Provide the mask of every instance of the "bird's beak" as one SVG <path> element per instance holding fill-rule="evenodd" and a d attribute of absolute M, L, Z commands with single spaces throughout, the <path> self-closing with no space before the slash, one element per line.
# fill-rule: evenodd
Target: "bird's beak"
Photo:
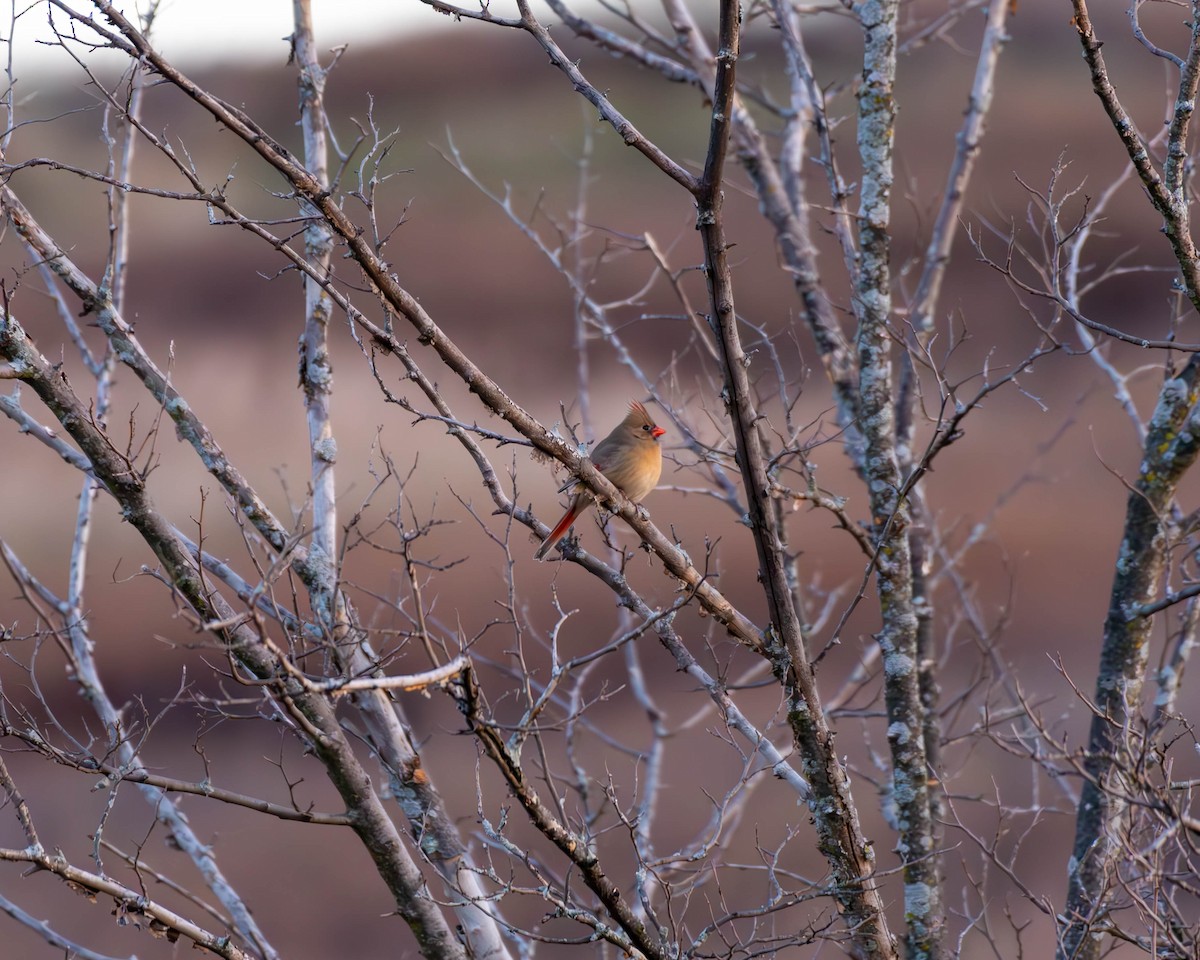
<path fill-rule="evenodd" d="M 666 433 L 665 429 L 661 427 L 655 426 L 652 431 L 652 435 L 656 438 L 660 437 Z"/>

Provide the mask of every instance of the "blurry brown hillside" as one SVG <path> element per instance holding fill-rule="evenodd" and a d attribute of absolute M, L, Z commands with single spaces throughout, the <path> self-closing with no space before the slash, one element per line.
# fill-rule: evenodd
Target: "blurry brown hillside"
<path fill-rule="evenodd" d="M 695 329 L 640 247 L 650 234 L 675 271 L 700 265 L 693 204 L 599 122 L 525 35 L 448 21 L 444 31 L 346 50 L 328 80 L 328 108 L 339 147 L 349 149 L 361 127 L 398 132 L 383 167 L 376 217 L 383 230 L 401 220 L 387 249 L 396 275 L 440 325 L 520 403 L 547 423 L 580 419 L 572 293 L 533 243 L 444 157 L 454 150 L 491 191 L 542 226 L 579 216 L 594 229 L 588 243 L 592 295 L 631 301 L 614 314 L 639 361 L 685 408 L 721 414 L 721 402 L 700 374 Z M 1138 439 L 1090 359 L 1063 349 L 987 400 L 926 481 L 949 551 L 991 525 L 966 562 L 962 586 L 996 631 L 985 638 L 967 622 L 947 627 L 948 644 L 971 655 L 947 661 L 944 687 L 966 685 L 986 647 L 1034 699 L 1063 696 L 1063 729 L 1083 731 L 1086 719 L 1065 695 L 1054 657 L 1086 688 L 1092 681 L 1127 490 L 1121 478 L 1137 468 Z M 309 470 L 303 398 L 294 384 L 304 305 L 299 278 L 262 243 L 195 207 L 134 195 L 126 313 L 143 343 L 275 512 L 302 527 Z M 1010 230 L 1029 247 L 1039 243 L 1036 192 L 1045 191 L 1058 160 L 1065 162 L 1058 189 L 1080 188 L 1067 208 L 1081 211 L 1128 163 L 1094 98 L 1065 4 L 1025 0 L 1011 24 L 983 149 L 947 280 L 932 351 L 968 384 L 985 368 L 999 375 L 1030 352 L 1045 305 L 1019 296 L 969 249 L 967 227 L 1001 260 Z M 387 404 L 340 316 L 333 341 L 339 496 L 347 518 L 370 493 L 387 456 L 407 474 L 402 513 L 414 523 L 439 519 L 423 546 L 430 568 L 446 564 L 428 601 L 441 629 L 460 638 L 483 636 L 477 650 L 503 664 L 512 650 L 490 632 L 506 582 L 500 562 L 467 553 L 481 523 L 503 533 L 474 467 L 439 427 Z M 160 583 L 138 573 L 155 559 L 101 497 L 88 590 L 93 633 L 106 652 L 112 696 L 141 703 L 150 714 L 199 675 L 211 658 Z M 913 283 L 905 258 L 923 254 L 973 69 L 974 23 L 939 36 L 907 35 L 921 55 L 901 59 L 894 222 L 898 303 Z M 777 339 L 780 366 L 804 388 L 793 417 L 824 441 L 810 452 L 823 488 L 848 495 L 853 516 L 868 516 L 840 446 L 825 377 L 753 195 L 729 190 L 727 208 L 740 316 Z M 1140 188 L 1130 180 L 1110 205 L 1103 240 L 1091 247 L 1098 272 L 1125 265 L 1089 297 L 1090 316 L 1135 335 L 1167 337 L 1175 307 L 1168 251 Z M 80 482 L 49 451 L 8 429 L 0 431 L 0 535 L 48 584 L 61 589 Z M 567 45 L 588 75 L 671 155 L 702 165 L 709 112 L 697 93 L 582 46 Z M 753 547 L 727 508 L 690 490 L 677 437 L 667 434 L 663 485 L 646 503 L 658 527 L 723 545 L 716 577 L 729 597 L 763 620 Z M 274 209 L 263 197 L 281 189 L 247 148 L 164 83 L 147 91 L 146 121 L 249 212 Z M 19 118 L 58 117 L 19 128 L 8 163 L 44 155 L 96 170 L 106 164 L 93 95 L 76 74 L 44 76 L 23 91 Z M 20 170 L 12 182 L 24 202 L 85 270 L 100 275 L 108 239 L 100 185 L 59 170 Z M 242 561 L 246 552 L 223 494 L 163 421 L 149 486 L 163 510 L 192 521 L 211 552 Z M 614 628 L 613 600 L 564 564 L 533 564 L 534 538 L 521 527 L 512 537 L 517 577 L 543 607 L 524 612 L 546 634 L 556 625 L 550 590 L 564 610 L 583 610 L 561 637 L 572 654 L 602 645 Z M 396 957 L 394 917 L 345 926 L 320 903 L 303 912 L 281 896 L 255 906 L 296 957 Z M 231 825 L 197 804 L 194 825 L 218 838 L 235 876 L 298 875 L 324 843 L 322 834 L 246 818 Z M 299 155 L 295 71 L 281 42 L 272 63 L 195 70 L 196 80 L 257 118 Z M 14 312 L 71 376 L 78 361 L 59 346 L 54 307 L 20 244 L 5 236 L 0 261 Z M 270 762 L 298 751 L 259 725 L 228 721 L 205 733 L 215 744 L 238 746 L 219 775 L 249 791 L 283 788 Z M 797 527 L 804 565 L 822 590 L 858 590 L 863 558 L 825 514 L 811 513 Z M 831 16 L 808 39 L 834 115 L 853 115 L 852 81 L 862 58 L 854 25 Z M 1163 75 L 1120 53 L 1136 47 L 1116 6 L 1101 17 L 1124 100 L 1150 130 L 1163 113 Z M 602 437 L 640 389 L 605 341 L 588 344 L 591 414 L 583 438 Z M 513 498 L 553 522 L 562 476 L 515 444 L 495 454 Z M 357 545 L 347 556 L 346 579 L 366 598 L 401 594 L 397 556 Z M 782 69 L 764 23 L 750 23 L 741 72 L 767 99 L 783 95 Z M 822 668 L 831 685 L 853 670 L 878 624 L 869 604 L 861 605 Z M 477 751 L 469 738 L 448 736 L 426 758 L 434 780 L 470 791 Z M 109 424 L 126 424 L 136 447 L 160 415 L 124 369 Z M 429 737 L 461 731 L 463 721 L 442 697 L 405 701 L 414 729 Z M 1120 369 L 1150 364 L 1132 389 L 1146 407 L 1161 384 L 1161 358 L 1115 341 L 1103 347 Z M 364 862 L 337 864 L 339 895 L 368 898 L 371 917 L 390 909 Z M 149 742 L 150 756 L 191 759 L 195 728 L 173 712 Z M 669 710 L 692 687 L 647 639 L 644 663 Z M 63 916 L 63 929 L 106 930 L 114 950 L 142 950 L 99 909 Z M 463 386 L 429 362 L 459 416 L 501 430 Z M 656 602 L 670 603 L 673 584 L 638 552 L 628 574 Z M 49 833 L 80 818 L 47 778 L 41 823 Z M 1060 877 L 1070 846 L 1063 824 L 1038 852 L 1047 874 Z M 139 154 L 139 182 L 180 189 L 167 164 L 147 150 Z M 0 577 L 0 624 L 30 625 L 30 610 Z M 991 757 L 963 778 L 982 794 L 1013 770 Z M 621 730 L 630 716 L 606 687 L 591 716 Z M 45 675 L 42 686 L 51 703 L 73 702 L 67 676 Z M 681 276 L 696 309 L 705 309 L 703 277 L 693 268 Z M 394 611 L 364 606 L 364 620 L 382 631 L 397 626 Z M 818 236 L 829 278 L 842 277 L 836 243 Z M 828 289 L 849 331 L 848 292 L 834 279 Z M 693 832 L 704 816 L 681 803 L 677 833 Z M 686 609 L 679 625 L 702 638 L 710 624 Z M 849 118 L 833 135 L 850 159 L 855 132 Z M 304 784 L 319 808 L 333 804 L 327 784 Z M 24 956 L 47 957 L 46 946 L 22 931 Z M 390 368 L 386 385 L 416 401 L 417 393 Z M 398 503 L 365 506 L 364 529 Z M 134 835 L 142 821 L 117 817 L 112 832 Z M 359 173 L 357 156 L 340 173 L 347 193 Z M 600 536 L 591 519 L 576 528 L 595 546 Z M 684 784 L 692 772 L 683 761 L 667 772 Z M 206 776 L 203 744 L 193 763 L 196 780 Z M 790 866 L 821 874 L 815 855 Z M 459 813 L 468 832 L 474 811 L 469 801 Z M 933 5 L 912 3 L 913 22 Z"/>
<path fill-rule="evenodd" d="M 329 110 L 340 145 L 348 147 L 358 132 L 349 118 L 399 132 L 385 167 L 395 175 L 381 189 L 380 222 L 404 218 L 389 248 L 395 271 L 436 318 L 530 407 L 549 417 L 577 393 L 570 293 L 532 244 L 442 156 L 451 139 L 466 163 L 498 194 L 509 186 L 516 210 L 567 219 L 577 201 L 585 137 L 592 145 L 583 218 L 611 236 L 612 254 L 593 281 L 600 298 L 633 295 L 650 277 L 645 262 L 621 252 L 630 239 L 650 232 L 678 269 L 696 263 L 692 206 L 684 193 L 642 175 L 644 164 L 560 82 L 546 82 L 551 69 L 523 38 L 465 23 L 410 40 L 346 51 L 328 83 Z M 1118 530 L 1114 523 L 1082 529 L 1061 503 L 1091 503 L 1107 517 L 1125 495 L 1106 467 L 1128 467 L 1136 448 L 1090 363 L 1059 354 L 1020 381 L 1047 409 L 1013 390 L 990 398 L 974 429 L 988 431 L 988 449 L 965 443 L 941 462 L 932 480 L 945 504 L 962 488 L 963 524 L 972 524 L 1003 495 L 985 590 L 999 604 L 1014 590 L 1012 656 L 1058 648 L 1088 664 Z M 164 201 L 135 195 L 129 299 L 138 334 L 162 363 L 174 344 L 173 375 L 186 395 L 204 396 L 202 415 L 264 493 L 285 499 L 271 472 L 292 477 L 292 496 L 302 500 L 306 458 L 300 398 L 278 390 L 293 365 L 300 299 L 298 281 L 264 247 L 232 226 L 213 226 L 199 207 L 183 219 Z M 1100 188 L 1121 168 L 1124 156 L 1101 123 L 1064 13 L 1048 5 L 1026 4 L 1012 23 L 980 166 L 967 205 L 971 222 L 1034 236 L 1025 220 L 1030 198 L 1017 178 L 1042 191 L 1060 154 L 1068 164 L 1062 183 Z M 896 252 L 921 251 L 962 106 L 957 96 L 973 64 L 949 35 L 901 64 L 897 178 L 915 200 L 895 205 Z M 1023 354 L 1032 332 L 1022 307 L 995 272 L 975 262 L 962 235 L 947 282 L 945 344 L 964 326 L 970 335 L 953 355 L 950 370 L 975 371 L 986 356 L 997 369 Z M 377 427 L 399 461 L 412 459 L 429 424 L 412 431 L 403 412 L 383 407 L 350 338 L 335 338 L 338 393 L 334 407 L 347 495 L 353 497 Z M 607 83 L 611 96 L 670 151 L 700 163 L 707 117 L 697 94 L 580 47 L 583 67 Z M 277 184 L 261 182 L 243 145 L 184 105 L 177 90 L 162 86 L 149 93 L 148 124 L 187 149 L 210 183 L 229 179 L 229 191 L 250 211 Z M 794 319 L 792 295 L 752 199 L 734 195 L 730 208 L 740 312 L 751 322 L 778 331 Z M 99 187 L 61 172 L 22 172 L 21 195 L 49 229 L 77 241 L 73 256 L 93 270 L 101 263 L 102 207 L 91 202 Z M 282 44 L 275 64 L 253 68 L 226 66 L 196 78 L 269 124 L 277 138 L 296 145 L 294 76 Z M 42 450 L 26 450 L 6 436 L 3 530 L 23 550 L 55 554 L 36 504 L 46 495 Z M 661 281 L 623 312 L 624 334 L 653 368 L 681 358 L 677 376 L 687 378 L 689 329 Z M 1095 318 L 1134 333 L 1161 337 L 1168 319 L 1169 273 L 1133 273 L 1101 286 L 1092 306 Z M 20 130 L 21 156 L 65 156 L 82 166 L 103 164 L 92 113 Z M 1164 263 L 1162 250 L 1144 244 L 1156 229 L 1135 185 L 1111 209 L 1106 245 L 1096 256 Z M 613 355 L 598 341 L 589 350 L 601 432 L 632 390 Z M 857 49 L 853 30 L 834 21 L 811 42 L 820 72 L 850 80 Z M 22 107 L 27 114 L 59 115 L 95 102 L 79 81 L 47 77 Z M 159 497 L 194 505 L 205 478 L 164 447 Z M 435 444 L 415 478 L 422 495 L 450 502 L 445 484 L 467 468 Z M 1125 99 L 1151 116 L 1160 111 L 1161 80 L 1145 72 L 1121 78 Z M 779 65 L 751 34 L 742 75 L 761 76 L 764 96 L 780 86 Z M 522 494 L 544 503 L 550 499 L 551 478 L 521 462 Z M 659 492 L 657 510 L 693 519 L 702 504 Z M 820 420 L 827 404 L 818 368 L 803 406 L 807 417 Z M 171 175 L 147 150 L 142 179 L 172 188 Z M 789 364 L 807 369 L 815 357 L 802 332 Z M 1044 572 L 1072 570 L 1074 601 L 1061 604 L 1061 583 Z M 836 582 L 858 561 L 837 551 L 827 559 Z M 836 490 L 842 458 L 831 448 L 824 483 Z M 18 301 L 28 311 L 37 301 L 30 275 Z M 144 561 L 132 544 L 118 578 Z M 817 553 L 827 533 L 819 520 L 810 532 Z M 10 270 L 21 260 L 14 245 L 5 245 Z M 854 133 L 848 125 L 834 135 L 849 147 Z M 1136 348 L 1114 343 L 1114 356 L 1136 355 Z M 689 282 L 698 303 L 703 286 L 693 274 Z M 1114 29 L 1112 47 L 1133 42 Z M 139 422 L 153 416 L 140 400 Z M 840 255 L 827 243 L 827 263 Z"/>

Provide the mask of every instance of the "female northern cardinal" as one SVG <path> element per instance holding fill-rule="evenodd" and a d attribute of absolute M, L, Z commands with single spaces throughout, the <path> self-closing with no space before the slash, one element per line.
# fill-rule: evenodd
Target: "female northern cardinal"
<path fill-rule="evenodd" d="M 610 434 L 597 444 L 590 456 L 593 465 L 632 502 L 639 503 L 657 484 L 661 473 L 662 457 L 658 438 L 667 431 L 656 425 L 643 405 L 634 399 L 626 417 Z M 561 489 L 576 488 L 569 508 L 536 551 L 535 558 L 540 560 L 564 537 L 571 526 L 594 502 L 594 494 L 575 480 L 571 480 Z"/>

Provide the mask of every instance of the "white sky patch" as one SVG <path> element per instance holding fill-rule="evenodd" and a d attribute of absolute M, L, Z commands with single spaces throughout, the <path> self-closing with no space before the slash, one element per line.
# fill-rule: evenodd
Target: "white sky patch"
<path fill-rule="evenodd" d="M 166 0 L 160 6 L 151 36 L 156 46 L 183 69 L 233 60 L 245 62 L 285 60 L 289 51 L 285 39 L 292 31 L 292 5 L 290 0 Z M 416 0 L 313 0 L 313 14 L 319 49 L 324 50 L 343 44 L 377 43 L 446 28 L 453 22 Z M 74 70 L 73 64 L 55 44 L 47 5 L 17 0 L 20 15 L 14 22 L 11 2 L 0 1 L 0 36 L 5 42 L 12 38 L 12 57 L 16 75 Z M 117 8 L 139 25 L 138 11 L 146 9 L 147 3 L 117 2 Z M 78 12 L 94 16 L 98 24 L 109 26 L 86 0 L 77 0 L 69 5 Z M 68 18 L 55 10 L 53 21 L 66 31 Z M 0 57 L 8 56 L 7 43 L 0 47 Z M 76 30 L 81 39 L 88 36 L 87 30 Z"/>
<path fill-rule="evenodd" d="M 156 46 L 183 69 L 229 61 L 260 62 L 286 58 L 288 49 L 284 38 L 292 33 L 292 3 L 288 0 L 162 0 L 151 36 Z M 400 40 L 454 27 L 456 22 L 417 0 L 313 0 L 313 16 L 319 51 L 345 44 L 377 44 L 391 39 Z M 49 24 L 50 5 L 32 0 L 0 0 L 0 58 L 8 58 L 7 41 L 12 37 L 12 55 L 15 75 L 74 70 L 73 64 L 55 44 L 54 33 Z M 140 26 L 139 12 L 148 8 L 147 0 L 118 0 L 116 7 Z M 107 27 L 107 22 L 87 0 L 68 0 L 70 7 Z M 514 0 L 494 0 L 488 5 L 493 15 L 516 17 Z M 598 0 L 584 0 L 572 7 L 585 16 L 599 13 Z M 535 4 L 535 13 L 550 25 L 556 20 L 542 4 Z M 69 19 L 61 11 L 53 11 L 54 20 L 64 30 Z M 473 0 L 463 0 L 458 6 L 471 10 Z M 112 62 L 124 64 L 115 53 Z M 21 14 L 14 21 L 13 9 Z M 88 32 L 79 29 L 81 39 Z"/>

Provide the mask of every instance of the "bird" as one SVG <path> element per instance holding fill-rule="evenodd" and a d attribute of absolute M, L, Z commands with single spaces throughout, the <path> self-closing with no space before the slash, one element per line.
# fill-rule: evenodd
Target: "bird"
<path fill-rule="evenodd" d="M 659 439 L 666 431 L 656 424 L 642 403 L 632 399 L 629 412 L 621 423 L 595 447 L 589 458 L 595 467 L 632 502 L 637 504 L 657 486 L 662 470 L 662 457 Z M 535 558 L 540 560 L 561 541 L 573 524 L 594 502 L 594 494 L 575 478 L 571 478 L 559 491 L 573 490 L 572 500 L 565 514 L 552 529 L 535 553 Z"/>

